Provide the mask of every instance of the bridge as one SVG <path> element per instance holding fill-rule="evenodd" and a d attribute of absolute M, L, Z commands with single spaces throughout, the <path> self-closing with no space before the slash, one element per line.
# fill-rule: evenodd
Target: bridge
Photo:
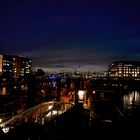
<path fill-rule="evenodd" d="M 8 117 L 4 117 L 0 118 L 0 126 L 4 132 L 5 133 L 9 132 L 9 130 L 20 124 L 24 122 L 36 122 L 42 125 L 47 122 L 56 117 L 62 114 L 72 108 L 74 104 L 70 102 L 64 102 L 52 101 L 48 101 L 50 102 L 45 102 L 32 107 L 14 116 Z"/>

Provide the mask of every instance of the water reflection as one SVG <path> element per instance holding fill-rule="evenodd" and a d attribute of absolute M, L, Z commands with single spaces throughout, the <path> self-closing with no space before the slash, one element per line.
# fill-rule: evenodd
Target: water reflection
<path fill-rule="evenodd" d="M 130 113 L 128 114 L 126 115 L 134 115 L 135 113 L 139 113 L 140 111 L 140 92 L 138 91 L 129 91 L 128 93 L 123 96 L 123 101 L 124 113 Z"/>
<path fill-rule="evenodd" d="M 126 93 L 123 97 L 124 108 L 131 107 L 133 105 L 140 105 L 140 92 L 136 91 L 131 91 L 130 93 L 129 91 L 127 95 Z"/>

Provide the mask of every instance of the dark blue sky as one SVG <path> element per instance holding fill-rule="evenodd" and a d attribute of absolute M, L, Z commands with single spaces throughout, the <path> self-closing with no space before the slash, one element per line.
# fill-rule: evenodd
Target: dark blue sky
<path fill-rule="evenodd" d="M 53 69 L 73 70 L 80 66 L 81 71 L 86 70 L 98 71 L 107 70 L 108 66 L 112 61 L 123 60 L 140 60 L 140 3 L 136 0 L 96 0 L 28 0 L 5 0 L 0 2 L 0 49 L 1 53 L 8 54 L 20 55 L 28 57 L 33 60 L 33 66 L 37 68 L 46 68 L 46 70 Z"/>

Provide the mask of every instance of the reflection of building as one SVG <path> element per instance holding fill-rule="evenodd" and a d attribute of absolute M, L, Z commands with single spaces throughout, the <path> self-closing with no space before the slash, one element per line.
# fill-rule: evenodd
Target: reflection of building
<path fill-rule="evenodd" d="M 2 73 L 2 69 L 3 63 L 2 64 L 3 59 L 3 55 L 0 55 L 0 73 Z"/>
<path fill-rule="evenodd" d="M 116 61 L 118 62 L 114 62 L 109 65 L 108 74 L 109 77 L 120 78 L 118 77 L 123 78 L 138 79 L 140 78 L 140 61 Z"/>
<path fill-rule="evenodd" d="M 129 109 L 134 107 L 135 104 L 135 108 L 138 104 L 139 106 L 140 100 L 140 92 L 136 91 L 129 91 L 128 94 L 123 95 L 123 99 L 124 109 Z"/>
<path fill-rule="evenodd" d="M 28 75 L 31 71 L 31 60 L 28 58 L 22 57 L 15 55 L 0 55 L 0 73 L 4 73 L 9 75 L 11 74 L 15 77 L 13 78 L 18 78 L 20 76 L 24 76 Z"/>

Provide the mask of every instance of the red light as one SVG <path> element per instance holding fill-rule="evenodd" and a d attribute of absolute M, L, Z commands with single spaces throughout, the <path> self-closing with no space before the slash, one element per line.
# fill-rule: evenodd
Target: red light
<path fill-rule="evenodd" d="M 93 94 L 97 93 L 95 92 L 97 91 L 93 90 Z"/>

